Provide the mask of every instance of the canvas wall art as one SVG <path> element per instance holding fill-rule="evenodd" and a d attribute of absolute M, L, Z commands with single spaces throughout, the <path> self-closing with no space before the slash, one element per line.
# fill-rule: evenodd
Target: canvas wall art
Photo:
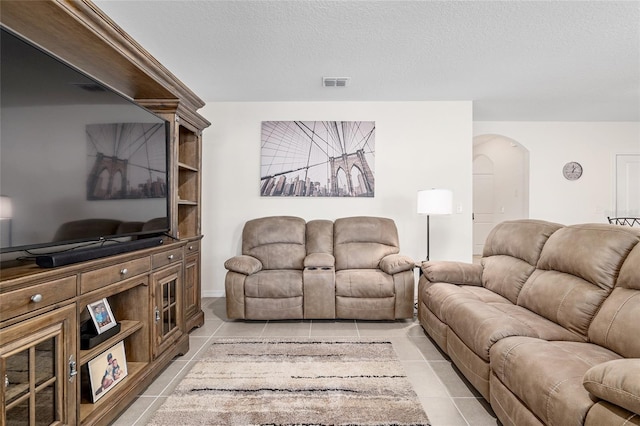
<path fill-rule="evenodd" d="M 373 197 L 375 193 L 375 121 L 263 121 L 261 132 L 261 171 L 260 196 L 271 197 Z"/>

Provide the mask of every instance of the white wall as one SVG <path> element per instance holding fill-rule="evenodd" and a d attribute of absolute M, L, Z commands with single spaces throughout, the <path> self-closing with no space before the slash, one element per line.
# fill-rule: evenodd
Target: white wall
<path fill-rule="evenodd" d="M 426 218 L 416 213 L 417 190 L 437 187 L 452 189 L 454 196 L 454 212 L 460 208 L 463 212 L 447 216 L 431 217 L 431 259 L 441 259 L 470 261 L 472 256 L 471 216 L 472 156 L 472 104 L 466 102 L 377 102 L 261 103 L 209 103 L 199 112 L 213 123 L 204 133 L 202 176 L 203 180 L 202 225 L 204 237 L 202 244 L 202 297 L 224 295 L 224 261 L 240 252 L 242 226 L 247 220 L 268 215 L 293 215 L 306 219 L 335 219 L 339 217 L 358 215 L 383 216 L 395 219 L 399 232 L 401 252 L 419 261 L 426 257 Z M 259 197 L 261 122 L 268 120 L 312 120 L 376 121 L 375 198 L 299 198 Z"/>
<path fill-rule="evenodd" d="M 612 211 L 614 199 L 615 154 L 627 154 L 640 153 L 640 123 L 636 122 L 474 122 L 473 127 L 474 136 L 489 134 L 496 134 L 508 137 L 523 145 L 530 152 L 530 180 L 529 217 L 567 224 L 591 222 L 604 223 Z M 570 161 L 578 161 L 583 167 L 584 171 L 582 177 L 576 181 L 567 181 L 562 174 L 562 166 Z"/>

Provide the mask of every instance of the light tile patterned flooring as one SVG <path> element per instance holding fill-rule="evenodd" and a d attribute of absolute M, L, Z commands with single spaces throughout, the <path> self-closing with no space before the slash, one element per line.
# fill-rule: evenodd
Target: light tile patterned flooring
<path fill-rule="evenodd" d="M 390 340 L 433 426 L 469 426 L 500 425 L 488 404 L 466 381 L 449 360 L 426 335 L 416 319 L 392 322 L 342 320 L 338 321 L 229 321 L 225 316 L 225 298 L 204 298 L 202 303 L 205 314 L 205 324 L 190 333 L 190 351 L 183 356 L 176 357 L 160 375 L 113 424 L 117 426 L 143 426 L 154 412 L 159 407 L 213 339 L 220 338 L 284 337 L 333 338 L 339 337 L 364 338 L 372 337 Z"/>

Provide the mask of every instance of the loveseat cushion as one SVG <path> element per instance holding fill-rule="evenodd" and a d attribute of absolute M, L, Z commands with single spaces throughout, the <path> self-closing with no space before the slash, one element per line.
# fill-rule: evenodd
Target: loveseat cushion
<path fill-rule="evenodd" d="M 583 379 L 584 387 L 591 393 L 599 398 L 625 408 L 630 411 L 635 413 L 640 414 L 640 359 L 634 358 L 632 359 L 619 359 L 596 365 L 587 371 Z"/>
<path fill-rule="evenodd" d="M 394 296 L 394 286 L 393 277 L 380 270 L 370 269 L 359 269 L 357 270 L 345 270 L 336 272 L 336 296 L 359 298 L 381 298 Z"/>
<path fill-rule="evenodd" d="M 392 219 L 386 218 L 361 216 L 336 219 L 334 223 L 334 253 L 337 271 L 348 269 L 374 269 L 379 268 L 380 261 L 387 255 L 399 253 L 399 240 L 395 223 Z"/>
<path fill-rule="evenodd" d="M 267 271 L 261 271 L 253 275 L 247 276 L 244 288 L 245 296 L 255 298 L 286 298 L 303 296 L 303 276 L 302 271 L 290 270 L 269 270 Z"/>
<path fill-rule="evenodd" d="M 242 242 L 242 254 L 252 256 L 261 261 L 264 270 L 287 269 L 295 269 L 302 270 L 306 251 L 305 245 L 306 237 L 306 222 L 302 218 L 286 216 L 274 216 L 255 219 L 246 222 L 243 229 Z"/>
<path fill-rule="evenodd" d="M 582 381 L 585 373 L 594 365 L 621 358 L 614 352 L 593 344 L 561 341 L 548 341 L 526 337 L 510 337 L 501 340 L 492 346 L 490 354 L 492 374 L 532 412 L 546 425 L 583 425 L 588 411 L 595 402 L 584 387 Z"/>
<path fill-rule="evenodd" d="M 638 240 L 637 235 L 615 226 L 604 224 L 585 224 L 565 227 L 558 230 L 550 236 L 542 251 L 536 270 L 527 281 L 520 292 L 517 303 L 522 306 L 576 333 L 586 337 L 589 327 L 594 316 L 614 286 L 624 259 Z"/>
<path fill-rule="evenodd" d="M 307 254 L 316 253 L 325 253 L 333 255 L 333 221 L 327 220 L 317 219 L 307 222 L 306 227 L 306 248 Z"/>

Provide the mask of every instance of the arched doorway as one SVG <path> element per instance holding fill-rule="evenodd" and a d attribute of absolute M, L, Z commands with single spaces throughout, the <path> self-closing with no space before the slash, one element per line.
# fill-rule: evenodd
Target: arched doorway
<path fill-rule="evenodd" d="M 489 232 L 497 223 L 507 220 L 529 218 L 529 151 L 517 141 L 502 135 L 488 134 L 474 137 L 473 146 L 473 255 L 481 255 L 484 244 Z"/>

